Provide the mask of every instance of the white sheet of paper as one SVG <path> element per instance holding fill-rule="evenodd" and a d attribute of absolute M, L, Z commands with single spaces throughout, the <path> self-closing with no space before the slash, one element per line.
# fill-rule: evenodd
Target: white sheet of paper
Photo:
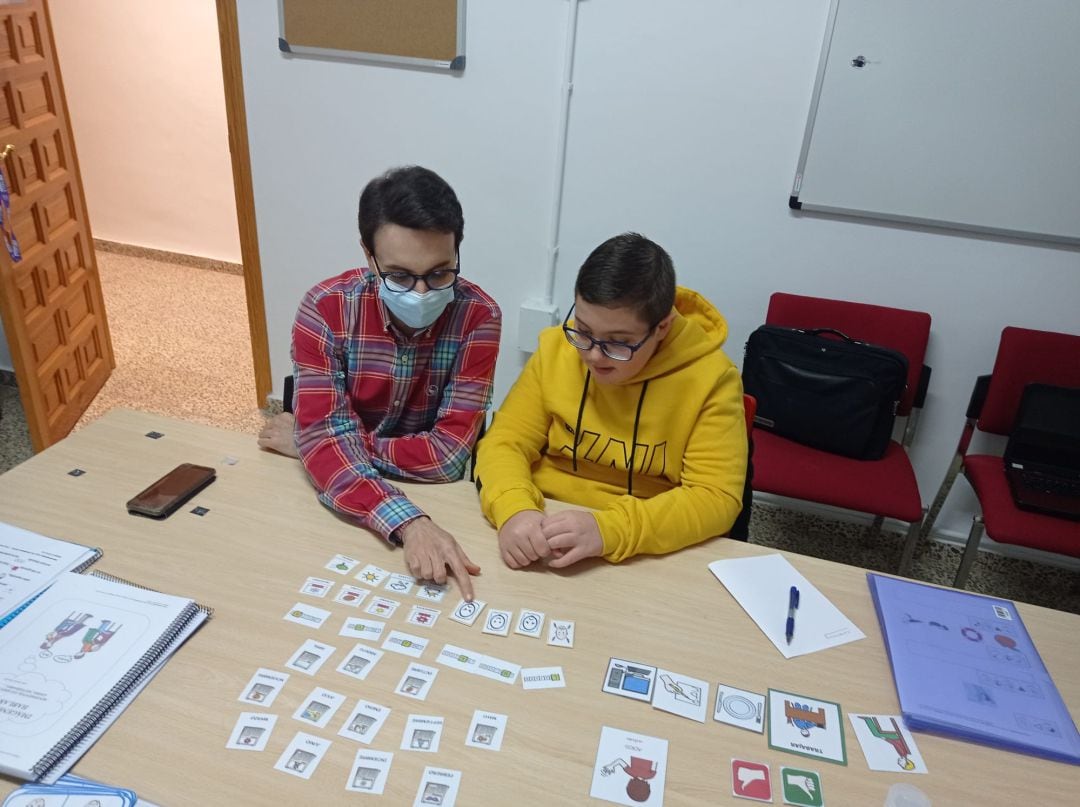
<path fill-rule="evenodd" d="M 359 749 L 356 754 L 347 779 L 345 789 L 348 791 L 365 793 L 382 796 L 393 759 L 393 753 L 364 749 Z"/>
<path fill-rule="evenodd" d="M 288 745 L 274 766 L 275 769 L 304 779 L 310 779 L 321 760 L 332 743 L 328 740 L 302 732 L 298 732 Z"/>
<path fill-rule="evenodd" d="M 653 708 L 665 711 L 704 723 L 708 707 L 709 684 L 705 681 L 661 668 L 657 673 L 657 684 L 654 691 L 652 702 Z"/>
<path fill-rule="evenodd" d="M 454 807 L 461 779 L 461 771 L 437 768 L 429 766 L 423 772 L 414 802 L 414 807 L 429 807 L 434 804 L 443 807 Z"/>
<path fill-rule="evenodd" d="M 590 795 L 594 798 L 631 807 L 642 804 L 652 807 L 662 807 L 663 801 L 667 762 L 668 741 L 610 727 L 603 726 L 593 773 Z"/>
<path fill-rule="evenodd" d="M 502 714 L 480 710 L 475 710 L 465 741 L 467 746 L 493 751 L 500 751 L 508 717 Z"/>
<path fill-rule="evenodd" d="M 726 588 L 767 637 L 787 659 L 865 638 L 865 634 L 781 555 L 770 554 L 761 556 L 715 561 L 709 564 L 709 569 Z M 790 587 L 794 585 L 799 589 L 800 601 L 796 613 L 794 634 L 790 645 L 786 642 L 785 630 L 788 611 Z"/>
<path fill-rule="evenodd" d="M 391 712 L 390 708 L 361 699 L 345 721 L 338 733 L 339 736 L 346 737 L 365 744 L 370 744 L 375 738 Z"/>
<path fill-rule="evenodd" d="M 277 715 L 272 714 L 249 712 L 244 712 L 240 715 L 225 748 L 240 750 L 259 751 L 264 750 L 277 720 Z"/>
<path fill-rule="evenodd" d="M 848 714 L 868 766 L 872 770 L 894 773 L 899 772 L 918 774 L 926 774 L 928 771 L 912 735 L 899 715 Z"/>

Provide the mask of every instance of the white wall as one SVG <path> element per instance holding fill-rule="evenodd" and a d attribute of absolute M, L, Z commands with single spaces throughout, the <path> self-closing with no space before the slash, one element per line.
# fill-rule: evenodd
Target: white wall
<path fill-rule="evenodd" d="M 240 256 L 215 5 L 214 0 L 113 0 L 53 0 L 50 10 L 93 233 L 96 238 L 237 263 Z"/>
<path fill-rule="evenodd" d="M 615 232 L 638 228 L 672 252 L 682 282 L 709 295 L 730 320 L 729 356 L 739 362 L 746 337 L 763 320 L 770 292 L 782 290 L 928 310 L 934 320 L 928 362 L 935 372 L 913 455 L 925 502 L 931 499 L 951 457 L 974 377 L 990 370 L 1000 329 L 1008 324 L 1054 330 L 1080 331 L 1080 252 L 1035 244 L 795 214 L 786 205 L 800 148 L 829 0 L 672 0 L 659 11 L 655 0 L 584 0 L 581 5 L 556 302 L 566 311 L 577 266 L 592 247 Z M 244 76 L 273 372 L 276 382 L 289 371 L 289 328 L 299 297 L 312 283 L 360 261 L 355 222 L 356 194 L 367 179 L 391 165 L 416 162 L 443 173 L 460 194 L 467 218 L 462 268 L 500 300 L 505 316 L 503 350 L 497 375 L 497 400 L 503 396 L 522 365 L 515 344 L 518 305 L 542 293 L 566 4 L 564 0 L 468 0 L 467 66 L 463 76 L 362 64 L 285 57 L 276 50 L 277 17 L 270 3 L 239 0 Z M 963 483 L 957 485 L 938 528 L 965 535 L 974 504 Z"/>

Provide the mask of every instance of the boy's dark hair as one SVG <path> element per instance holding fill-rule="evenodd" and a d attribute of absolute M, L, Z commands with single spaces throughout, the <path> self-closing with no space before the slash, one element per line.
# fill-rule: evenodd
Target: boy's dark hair
<path fill-rule="evenodd" d="M 575 294 L 587 303 L 608 307 L 624 306 L 632 308 L 650 327 L 655 327 L 673 308 L 675 297 L 675 274 L 671 258 L 666 251 L 653 241 L 637 233 L 626 233 L 612 237 L 596 247 L 581 266 L 575 285 Z"/>
<path fill-rule="evenodd" d="M 358 223 L 362 242 L 369 252 L 375 253 L 374 236 L 381 225 L 389 223 L 412 229 L 454 233 L 456 250 L 463 239 L 464 222 L 461 206 L 455 193 L 448 183 L 433 171 L 419 166 L 407 166 L 392 169 L 369 182 L 359 196 Z"/>

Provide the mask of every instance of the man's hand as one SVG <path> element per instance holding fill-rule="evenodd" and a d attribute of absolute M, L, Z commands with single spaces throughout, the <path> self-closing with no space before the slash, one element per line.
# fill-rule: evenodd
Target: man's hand
<path fill-rule="evenodd" d="M 275 451 L 286 456 L 298 458 L 299 454 L 295 444 L 294 431 L 294 415 L 290 413 L 281 413 L 268 420 L 260 432 L 257 440 L 259 447 Z"/>
<path fill-rule="evenodd" d="M 601 555 L 603 551 L 603 540 L 594 515 L 589 512 L 571 510 L 550 515 L 543 520 L 542 531 L 553 558 L 548 565 L 553 568 L 564 568 L 583 559 Z"/>
<path fill-rule="evenodd" d="M 550 555 L 550 549 L 542 531 L 544 516 L 542 512 L 534 510 L 525 510 L 515 514 L 504 523 L 498 534 L 498 538 L 501 555 L 507 566 L 513 569 L 521 568 Z"/>
<path fill-rule="evenodd" d="M 432 580 L 439 585 L 447 581 L 447 567 L 456 581 L 463 597 L 467 601 L 473 600 L 474 596 L 470 575 L 479 574 L 481 568 L 470 560 L 453 536 L 425 516 L 409 522 L 398 531 L 403 543 L 406 566 L 413 576 L 421 580 Z"/>

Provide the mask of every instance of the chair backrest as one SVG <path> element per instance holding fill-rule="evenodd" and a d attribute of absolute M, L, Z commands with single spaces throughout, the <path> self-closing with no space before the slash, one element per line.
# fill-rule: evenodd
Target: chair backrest
<path fill-rule="evenodd" d="M 754 417 L 756 413 L 756 409 L 757 403 L 756 398 L 748 394 L 744 393 L 744 408 L 747 431 L 748 435 L 752 434 Z"/>
<path fill-rule="evenodd" d="M 1025 386 L 1031 383 L 1041 383 L 1069 387 L 1080 387 L 1080 335 L 1074 335 L 1020 328 L 1010 326 L 1003 329 L 996 359 L 986 397 L 978 421 L 979 430 L 1006 436 L 1013 430 L 1021 397 Z"/>
<path fill-rule="evenodd" d="M 767 324 L 784 327 L 805 329 L 830 328 L 840 331 L 851 338 L 896 350 L 904 355 L 909 363 L 907 385 L 897 409 L 897 415 L 909 415 L 918 389 L 929 338 L 931 318 L 928 313 L 889 307 L 776 292 L 771 297 L 766 319 Z"/>

